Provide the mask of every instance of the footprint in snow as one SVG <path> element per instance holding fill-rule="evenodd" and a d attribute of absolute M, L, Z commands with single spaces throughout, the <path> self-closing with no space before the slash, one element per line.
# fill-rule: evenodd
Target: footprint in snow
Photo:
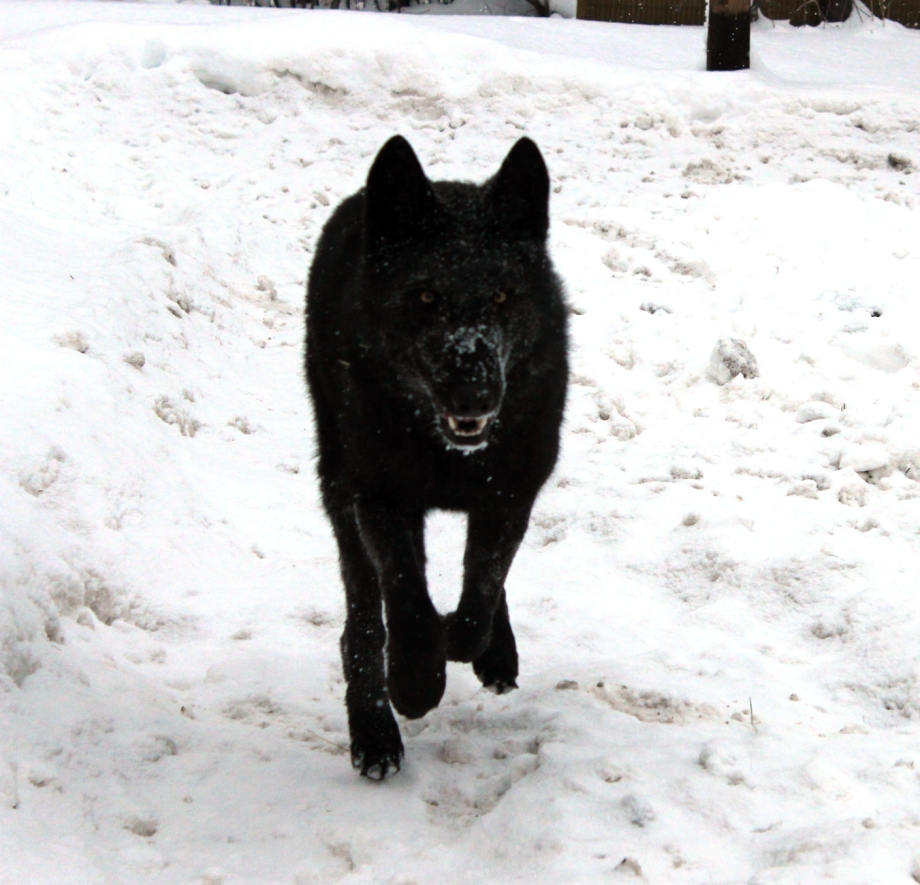
<path fill-rule="evenodd" d="M 412 754 L 421 762 L 423 755 L 420 750 L 427 747 L 430 763 L 424 767 L 432 774 L 422 794 L 431 822 L 452 828 L 463 828 L 492 811 L 511 790 L 536 772 L 540 766 L 539 747 L 548 736 L 548 725 L 535 722 L 525 723 L 527 716 L 484 716 L 477 710 L 473 716 L 454 717 L 452 721 L 435 722 L 412 742 L 416 744 Z"/>

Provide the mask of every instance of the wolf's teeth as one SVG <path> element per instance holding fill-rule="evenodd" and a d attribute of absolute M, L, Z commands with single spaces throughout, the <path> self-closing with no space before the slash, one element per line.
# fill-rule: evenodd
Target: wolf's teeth
<path fill-rule="evenodd" d="M 448 413 L 446 416 L 448 424 L 452 432 L 459 436 L 475 436 L 481 434 L 487 425 L 489 420 L 489 416 L 472 419 L 458 419 Z"/>

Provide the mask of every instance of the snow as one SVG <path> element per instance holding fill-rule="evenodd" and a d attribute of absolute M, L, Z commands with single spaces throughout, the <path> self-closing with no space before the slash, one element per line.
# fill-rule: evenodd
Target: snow
<path fill-rule="evenodd" d="M 285 11 L 197 6 L 10 2 L 0 6 L 0 281 L 0 716 L 0 883 L 81 883 L 457 883 L 906 883 L 920 878 L 920 615 L 915 582 L 920 541 L 920 220 L 920 34 L 877 20 L 815 30 L 758 24 L 750 73 L 705 74 L 702 30 L 529 19 Z M 317 235 L 335 204 L 361 185 L 375 151 L 394 131 L 407 135 L 432 177 L 485 179 L 525 131 L 543 148 L 554 180 L 551 245 L 572 302 L 573 372 L 561 462 L 543 492 L 507 586 L 522 662 L 521 690 L 500 698 L 480 690 L 469 668 L 451 664 L 444 703 L 421 721 L 403 723 L 407 754 L 403 772 L 376 786 L 350 770 L 338 644 L 343 615 L 335 546 L 317 501 L 310 411 L 301 377 L 303 284 Z M 459 589 L 463 519 L 436 513 L 428 527 L 432 597 L 448 611 Z M 709 361 L 718 342 L 748 348 L 759 369 L 716 384 Z"/>

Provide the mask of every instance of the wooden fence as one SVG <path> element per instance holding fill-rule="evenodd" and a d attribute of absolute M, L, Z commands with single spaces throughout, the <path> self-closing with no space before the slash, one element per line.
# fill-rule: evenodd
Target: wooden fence
<path fill-rule="evenodd" d="M 577 18 L 600 21 L 663 25 L 703 25 L 705 20 L 705 4 L 709 0 L 577 0 Z M 795 25 L 815 25 L 834 17 L 834 10 L 840 8 L 841 0 L 759 0 L 759 10 L 770 19 L 789 20 Z M 920 28 L 920 0 L 864 0 L 874 16 L 899 22 L 907 27 Z M 849 15 L 865 15 L 865 11 L 852 10 Z M 845 0 L 848 9 L 850 0 Z"/>
<path fill-rule="evenodd" d="M 703 25 L 705 20 L 705 0 L 577 0 L 577 18 L 602 21 L 644 24 L 694 25 Z"/>
<path fill-rule="evenodd" d="M 882 18 L 888 18 L 913 28 L 920 28 L 920 0 L 887 0 L 883 3 L 878 0 L 865 0 L 866 4 L 875 16 Z"/>

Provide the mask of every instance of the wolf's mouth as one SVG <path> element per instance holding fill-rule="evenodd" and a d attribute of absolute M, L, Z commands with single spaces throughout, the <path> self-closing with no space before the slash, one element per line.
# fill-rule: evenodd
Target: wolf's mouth
<path fill-rule="evenodd" d="M 441 434 L 449 446 L 466 451 L 475 451 L 487 445 L 489 428 L 496 412 L 474 417 L 460 417 L 444 409 L 440 412 L 440 426 Z"/>
<path fill-rule="evenodd" d="M 463 437 L 475 437 L 481 435 L 488 425 L 492 416 L 488 415 L 472 418 L 462 418 L 455 416 L 450 413 L 445 411 L 444 416 L 451 431 L 458 436 Z"/>

